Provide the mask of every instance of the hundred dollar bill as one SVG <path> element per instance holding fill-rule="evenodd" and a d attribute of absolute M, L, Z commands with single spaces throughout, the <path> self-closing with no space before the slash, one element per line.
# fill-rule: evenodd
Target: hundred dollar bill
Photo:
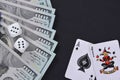
<path fill-rule="evenodd" d="M 39 80 L 41 77 L 41 75 L 35 71 L 34 72 L 33 68 L 29 67 L 25 62 L 25 61 L 22 60 L 21 57 L 20 58 L 17 54 L 16 56 L 17 53 L 15 52 L 7 46 L 4 42 L 0 40 L 0 80 Z"/>
<path fill-rule="evenodd" d="M 56 31 L 55 30 L 44 27 L 40 26 L 33 22 L 25 19 L 23 18 L 21 18 L 12 14 L 2 10 L 0 10 L 2 16 L 3 15 L 8 16 L 9 17 L 17 22 L 18 22 L 23 25 L 28 27 L 37 32 L 40 32 L 38 34 L 45 36 L 52 39 L 54 38 Z"/>
<path fill-rule="evenodd" d="M 38 4 L 39 5 L 43 5 L 48 7 L 52 7 L 51 1 L 49 0 L 27 0 L 25 1 L 30 1 L 32 3 Z"/>
<path fill-rule="evenodd" d="M 28 7 L 13 3 L 8 1 L 2 0 L 0 0 L 0 9 L 8 12 L 18 16 L 25 19 L 32 21 L 41 26 L 51 28 L 53 27 L 54 19 L 55 19 L 55 15 L 51 14 L 49 14 L 45 13 L 45 14 L 42 12 Z"/>
<path fill-rule="evenodd" d="M 5 28 L 1 30 L 0 35 L 2 35 L 0 38 L 0 39 L 12 49 L 18 54 L 16 55 L 18 55 L 30 66 L 34 69 L 41 74 L 41 78 L 43 76 L 53 60 L 55 56 L 55 53 L 54 53 L 38 44 L 33 40 L 26 36 L 22 35 L 19 36 L 14 38 L 10 37 L 8 31 L 7 32 L 6 28 Z M 17 39 L 20 39 L 18 38 L 22 38 L 24 39 L 29 43 L 29 47 L 27 48 L 25 52 L 19 52 L 21 51 L 17 49 L 12 45 L 14 45 Z M 1 24 L 1 27 L 3 27 L 5 26 Z M 4 30 L 4 32 L 1 31 Z"/>
<path fill-rule="evenodd" d="M 54 8 L 50 8 L 45 6 L 35 4 L 27 0 L 4 0 L 7 1 L 12 2 L 18 4 L 29 7 L 33 9 L 39 10 L 39 11 L 47 13 L 54 14 L 55 13 L 55 9 Z M 27 13 L 26 12 L 26 14 L 27 14 Z"/>
<path fill-rule="evenodd" d="M 47 49 L 51 51 L 54 51 L 57 45 L 57 42 L 54 40 L 48 38 L 44 36 L 39 34 L 31 29 L 25 26 L 21 25 L 19 26 L 21 26 L 23 31 L 23 35 L 28 37 L 35 41 L 39 44 L 46 48 Z M 7 29 L 7 26 L 13 24 L 14 23 L 15 23 L 17 22 L 13 20 L 7 17 L 8 16 L 1 15 L 1 19 L 2 17 L 1 21 L 1 25 L 2 25 L 6 26 Z"/>

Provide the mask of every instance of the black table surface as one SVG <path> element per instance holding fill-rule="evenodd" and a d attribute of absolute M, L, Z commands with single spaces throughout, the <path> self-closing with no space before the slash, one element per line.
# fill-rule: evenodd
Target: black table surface
<path fill-rule="evenodd" d="M 57 32 L 56 31 L 55 41 L 56 39 L 59 43 L 55 51 L 56 55 L 55 59 L 54 60 L 47 71 L 42 80 L 69 80 L 64 77 L 72 52 L 76 39 L 80 38 L 81 39 L 88 41 L 92 43 L 97 43 L 111 40 L 118 39 L 120 42 L 120 1 L 118 0 L 52 0 L 52 4 L 55 9 L 56 7 L 56 17 L 55 21 L 54 28 Z"/>

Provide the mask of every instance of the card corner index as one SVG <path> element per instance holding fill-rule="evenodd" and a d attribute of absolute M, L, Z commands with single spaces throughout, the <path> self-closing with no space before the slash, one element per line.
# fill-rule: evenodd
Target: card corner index
<path fill-rule="evenodd" d="M 76 43 L 80 41 L 80 39 L 76 39 Z"/>
<path fill-rule="evenodd" d="M 119 40 L 115 40 L 117 44 L 118 43 L 119 45 Z"/>

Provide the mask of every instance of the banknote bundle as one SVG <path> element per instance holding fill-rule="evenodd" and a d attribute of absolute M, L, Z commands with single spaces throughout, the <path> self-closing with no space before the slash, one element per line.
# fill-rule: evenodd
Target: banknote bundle
<path fill-rule="evenodd" d="M 0 0 L 0 80 L 42 80 L 42 78 L 45 74 L 56 55 L 54 52 L 58 42 L 54 40 L 54 35 L 55 37 L 56 30 L 53 29 L 55 17 L 55 9 L 53 8 L 50 0 Z"/>

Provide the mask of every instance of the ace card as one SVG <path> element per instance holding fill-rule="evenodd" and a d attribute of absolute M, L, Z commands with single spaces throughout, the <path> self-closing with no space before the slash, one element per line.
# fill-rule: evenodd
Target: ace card
<path fill-rule="evenodd" d="M 95 77 L 93 67 L 93 63 L 91 59 L 90 47 L 91 43 L 84 41 L 80 39 L 77 39 L 77 40 L 74 47 L 70 61 L 68 65 L 68 67 L 66 72 L 65 77 L 73 80 L 95 80 Z"/>
<path fill-rule="evenodd" d="M 112 40 L 114 41 L 110 41 L 96 44 L 92 44 L 91 47 L 92 58 L 93 56 L 92 60 L 93 59 L 95 73 L 97 80 L 120 80 L 120 74 L 119 76 L 120 72 L 120 69 L 119 71 L 120 67 L 120 53 L 119 42 L 116 40 Z"/>

